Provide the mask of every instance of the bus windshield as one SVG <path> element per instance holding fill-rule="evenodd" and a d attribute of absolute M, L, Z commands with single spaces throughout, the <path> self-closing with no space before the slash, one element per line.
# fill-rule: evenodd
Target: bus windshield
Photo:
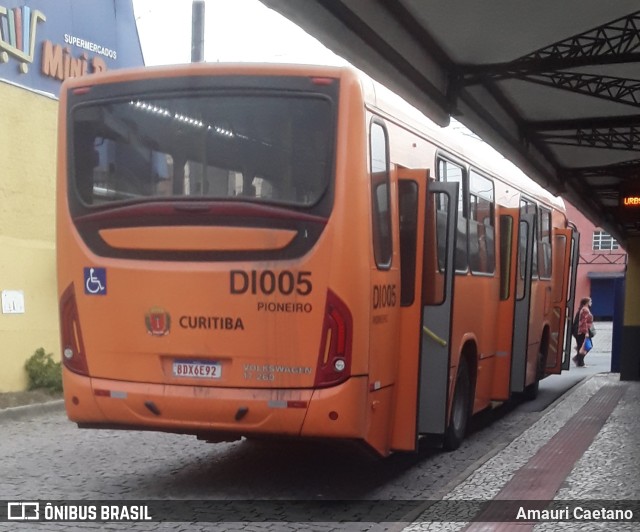
<path fill-rule="evenodd" d="M 211 93 L 177 93 L 112 101 L 96 101 L 76 107 L 72 113 L 72 139 L 73 161 L 71 171 L 72 202 L 79 211 L 131 202 L 176 199 L 236 200 L 275 203 L 305 208 L 311 207 L 319 201 L 329 186 L 334 135 L 332 131 L 332 100 L 319 95 L 268 94 L 246 91 L 236 93 L 211 91 Z"/>

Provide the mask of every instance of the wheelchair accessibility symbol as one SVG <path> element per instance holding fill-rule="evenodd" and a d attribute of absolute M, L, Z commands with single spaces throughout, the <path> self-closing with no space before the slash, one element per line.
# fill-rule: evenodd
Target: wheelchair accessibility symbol
<path fill-rule="evenodd" d="M 106 295 L 107 291 L 106 276 L 106 268 L 101 268 L 85 267 L 84 272 L 85 294 L 90 295 Z"/>

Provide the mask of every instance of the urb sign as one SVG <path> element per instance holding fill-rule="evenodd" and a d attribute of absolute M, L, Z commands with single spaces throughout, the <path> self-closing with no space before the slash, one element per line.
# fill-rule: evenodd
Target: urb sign
<path fill-rule="evenodd" d="M 65 78 L 117 68 L 140 66 L 144 64 L 133 11 L 132 0 L 31 0 L 24 0 L 0 0 L 0 79 L 22 86 L 57 96 L 62 82 Z"/>

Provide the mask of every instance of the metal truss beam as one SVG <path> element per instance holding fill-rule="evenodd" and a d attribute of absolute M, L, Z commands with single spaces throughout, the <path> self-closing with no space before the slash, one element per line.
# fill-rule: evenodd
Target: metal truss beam
<path fill-rule="evenodd" d="M 609 128 L 603 129 L 594 128 L 588 129 L 578 129 L 574 132 L 564 133 L 539 133 L 535 136 L 540 139 L 549 144 L 575 146 L 616 150 L 640 151 L 640 127 L 631 126 L 624 129 Z"/>
<path fill-rule="evenodd" d="M 579 264 L 588 265 L 598 264 L 611 265 L 623 265 L 627 263 L 627 254 L 618 252 L 616 253 L 608 253 L 604 252 L 600 252 L 588 257 L 582 254 L 579 255 Z"/>
<path fill-rule="evenodd" d="M 558 42 L 532 53 L 516 62 L 531 63 L 559 60 L 570 60 L 574 66 L 579 65 L 603 64 L 607 62 L 613 62 L 628 61 L 628 57 L 637 57 L 640 47 L 640 10 L 588 31 Z"/>
<path fill-rule="evenodd" d="M 599 98 L 618 103 L 623 103 L 629 105 L 640 106 L 640 80 L 595 75 L 591 74 L 559 72 L 545 72 L 543 73 L 521 74 L 510 77 L 513 79 L 518 79 L 537 84 L 547 86 L 593 97 Z"/>
<path fill-rule="evenodd" d="M 632 115 L 610 116 L 594 117 L 587 117 L 575 119 L 551 120 L 547 120 L 531 121 L 527 122 L 527 127 L 531 132 L 540 131 L 564 131 L 591 128 L 621 128 L 640 125 L 640 114 L 634 114 Z"/>
<path fill-rule="evenodd" d="M 484 65 L 466 65 L 461 67 L 458 73 L 465 85 L 478 83 L 483 79 L 491 78 L 495 79 L 517 77 L 535 73 L 550 72 L 586 66 L 637 62 L 640 58 L 640 11 L 638 11 L 564 40 L 552 44 L 507 63 Z"/>
<path fill-rule="evenodd" d="M 570 179 L 579 179 L 591 177 L 612 176 L 622 179 L 637 179 L 637 176 L 640 175 L 640 159 L 632 160 L 610 165 L 596 166 L 569 169 L 565 169 L 560 172 L 561 177 L 565 180 Z"/>
<path fill-rule="evenodd" d="M 565 70 L 588 66 L 623 63 L 640 62 L 640 11 L 629 15 L 556 43 L 550 45 L 510 62 L 490 65 L 467 65 L 458 70 L 459 86 L 468 86 L 490 80 L 497 81 L 508 79 L 516 79 L 617 102 L 640 106 L 640 80 L 636 80 L 575 72 L 569 72 Z"/>

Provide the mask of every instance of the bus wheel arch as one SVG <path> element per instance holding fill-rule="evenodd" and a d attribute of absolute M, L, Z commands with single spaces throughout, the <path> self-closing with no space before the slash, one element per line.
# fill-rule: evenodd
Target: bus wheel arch
<path fill-rule="evenodd" d="M 467 342 L 463 348 L 460 358 L 457 371 L 449 420 L 444 436 L 443 443 L 443 448 L 449 451 L 457 449 L 461 444 L 465 437 L 468 430 L 470 420 L 472 415 L 473 399 L 475 392 L 477 368 L 476 359 L 477 350 L 473 342 Z"/>

